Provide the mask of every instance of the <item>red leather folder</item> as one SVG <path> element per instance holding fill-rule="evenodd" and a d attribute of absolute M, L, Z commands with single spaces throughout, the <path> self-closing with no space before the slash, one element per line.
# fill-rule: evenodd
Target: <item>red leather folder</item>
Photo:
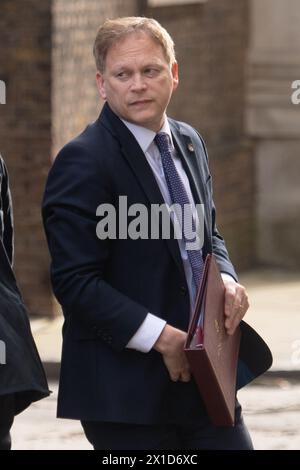
<path fill-rule="evenodd" d="M 234 422 L 236 387 L 237 366 L 241 333 L 239 326 L 235 331 L 234 335 L 229 336 L 225 329 L 224 303 L 225 287 L 214 255 L 208 255 L 205 262 L 203 278 L 197 296 L 194 312 L 190 324 L 184 349 L 194 378 L 213 424 L 217 426 L 233 426 Z"/>

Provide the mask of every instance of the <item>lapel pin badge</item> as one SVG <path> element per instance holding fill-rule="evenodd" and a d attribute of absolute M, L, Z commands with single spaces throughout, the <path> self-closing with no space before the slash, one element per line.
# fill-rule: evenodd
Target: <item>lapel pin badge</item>
<path fill-rule="evenodd" d="M 193 144 L 190 142 L 187 144 L 188 149 L 190 152 L 194 152 L 195 151 L 194 148 Z"/>

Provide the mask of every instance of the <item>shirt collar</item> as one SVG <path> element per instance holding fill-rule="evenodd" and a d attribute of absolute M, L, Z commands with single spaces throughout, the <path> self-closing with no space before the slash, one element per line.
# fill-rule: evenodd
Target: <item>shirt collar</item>
<path fill-rule="evenodd" d="M 123 119 L 121 119 L 122 121 L 134 136 L 144 153 L 146 153 L 149 147 L 152 143 L 156 135 L 157 134 L 153 131 L 144 127 L 134 124 Z M 172 136 L 169 124 L 167 117 L 166 117 L 162 126 L 159 132 L 163 132 L 168 134 L 170 138 L 172 147 L 173 147 L 173 143 Z"/>

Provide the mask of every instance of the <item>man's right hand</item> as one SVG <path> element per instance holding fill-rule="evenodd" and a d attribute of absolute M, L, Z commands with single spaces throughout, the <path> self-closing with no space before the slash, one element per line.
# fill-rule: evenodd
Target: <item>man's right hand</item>
<path fill-rule="evenodd" d="M 154 345 L 154 349 L 161 353 L 163 357 L 163 360 L 168 370 L 171 380 L 175 382 L 179 380 L 187 383 L 191 378 L 190 368 L 184 351 L 184 345 L 187 337 L 187 333 L 181 330 L 175 328 L 167 324 L 162 331 L 162 332 L 158 339 Z"/>

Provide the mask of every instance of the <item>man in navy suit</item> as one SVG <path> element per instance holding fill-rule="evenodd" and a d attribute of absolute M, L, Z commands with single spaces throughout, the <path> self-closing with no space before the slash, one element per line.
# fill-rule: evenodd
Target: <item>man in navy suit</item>
<path fill-rule="evenodd" d="M 208 253 L 215 254 L 226 288 L 225 301 L 226 329 L 232 335 L 248 308 L 248 300 L 244 287 L 239 284 L 223 240 L 216 227 L 211 178 L 204 143 L 199 134 L 190 125 L 167 118 L 165 109 L 178 85 L 178 66 L 175 58 L 173 41 L 165 29 L 153 19 L 132 17 L 105 21 L 98 31 L 94 46 L 97 71 L 96 77 L 99 93 L 106 102 L 98 119 L 60 151 L 49 174 L 43 205 L 43 218 L 52 260 L 51 273 L 54 292 L 63 309 L 64 317 L 62 362 L 57 416 L 80 420 L 88 439 L 96 449 L 252 449 L 252 444 L 237 401 L 235 426 L 216 428 L 210 421 L 190 371 L 183 349 L 197 288 L 195 273 Z M 192 258 L 188 252 L 184 238 L 141 237 L 119 236 L 123 215 L 119 199 L 125 195 L 128 209 L 138 204 L 150 210 L 154 204 L 171 205 L 177 199 L 189 202 L 193 211 L 200 202 L 204 207 L 204 243 Z M 116 209 L 116 219 L 107 231 L 107 237 L 99 236 L 99 214 L 103 215 L 110 206 Z M 131 223 L 134 210 L 127 214 Z M 163 135 L 161 142 L 156 138 Z"/>

